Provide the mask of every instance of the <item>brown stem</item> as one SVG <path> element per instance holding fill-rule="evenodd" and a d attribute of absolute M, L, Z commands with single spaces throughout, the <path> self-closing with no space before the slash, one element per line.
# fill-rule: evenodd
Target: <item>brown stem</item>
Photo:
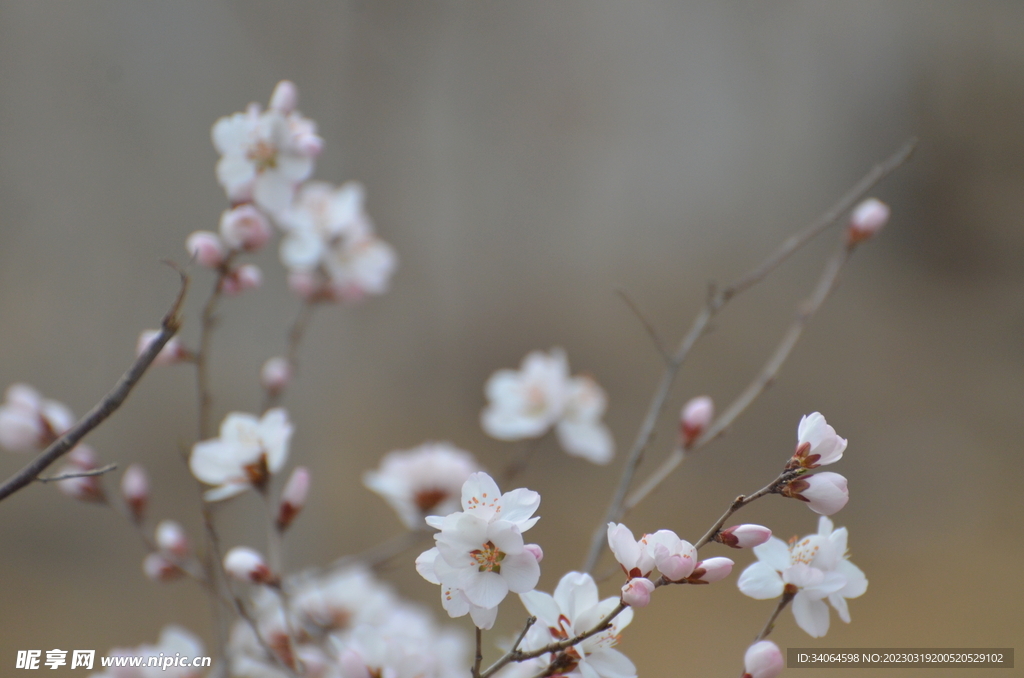
<path fill-rule="evenodd" d="M 110 392 L 73 426 L 29 463 L 0 486 L 0 501 L 34 481 L 45 469 L 70 450 L 83 438 L 118 409 L 141 378 L 158 354 L 179 329 L 181 322 L 179 315 L 189 284 L 189 277 L 180 270 L 181 286 L 176 300 L 162 320 L 160 330 L 148 346 L 135 360 Z"/>

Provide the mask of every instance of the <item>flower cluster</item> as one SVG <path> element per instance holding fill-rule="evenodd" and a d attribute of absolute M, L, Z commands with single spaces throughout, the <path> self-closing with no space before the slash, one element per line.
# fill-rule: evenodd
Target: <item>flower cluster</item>
<path fill-rule="evenodd" d="M 798 427 L 798 443 L 795 452 L 785 469 L 802 473 L 840 460 L 847 446 L 847 441 L 839 436 L 820 413 L 816 412 L 802 417 Z M 849 499 L 846 477 L 832 472 L 821 472 L 813 475 L 799 476 L 786 484 L 780 491 L 782 495 L 806 502 L 811 510 L 822 515 L 832 515 L 844 507 Z"/>
<path fill-rule="evenodd" d="M 184 658 L 190 661 L 205 655 L 203 643 L 194 635 L 185 629 L 174 625 L 168 625 L 161 632 L 157 645 L 144 644 L 133 648 L 115 648 L 107 653 L 107 657 L 143 657 L 140 667 L 127 666 L 112 668 L 106 671 L 91 674 L 91 678 L 200 678 L 206 673 L 203 669 L 190 666 L 182 666 L 164 665 L 163 658 Z M 159 659 L 154 666 L 148 666 L 150 658 Z"/>
<path fill-rule="evenodd" d="M 738 586 L 743 593 L 756 599 L 772 599 L 787 593 L 794 595 L 792 603 L 794 617 L 798 625 L 812 637 L 821 637 L 827 633 L 829 626 L 829 612 L 824 600 L 828 600 L 844 622 L 850 621 L 846 598 L 857 598 L 867 590 L 867 580 L 862 571 L 847 559 L 847 528 L 833 529 L 832 521 L 824 516 L 820 516 L 818 532 L 788 544 L 775 537 L 753 549 L 759 560 L 744 570 L 738 581 Z"/>
<path fill-rule="evenodd" d="M 548 353 L 533 351 L 524 358 L 519 370 L 498 370 L 488 380 L 484 389 L 489 402 L 481 416 L 482 427 L 490 435 L 501 440 L 517 440 L 542 436 L 554 426 L 558 438 L 565 452 L 599 464 L 607 464 L 614 456 L 614 441 L 608 428 L 600 421 L 608 404 L 605 393 L 593 379 L 585 375 L 570 377 L 565 352 L 557 348 Z"/>
<path fill-rule="evenodd" d="M 417 571 L 427 580 L 442 587 L 442 605 L 452 618 L 470 614 L 477 627 L 487 630 L 493 626 L 499 605 L 509 592 L 524 593 L 535 588 L 540 576 L 539 561 L 543 554 L 536 545 L 524 544 L 522 534 L 533 526 L 539 518 L 532 516 L 540 504 L 540 496 L 535 492 L 521 488 L 502 494 L 493 479 L 485 473 L 479 472 L 471 475 L 462 488 L 462 511 L 449 514 L 445 517 L 433 516 L 426 519 L 429 525 L 439 530 L 435 536 L 436 546 L 420 555 L 416 561 Z"/>

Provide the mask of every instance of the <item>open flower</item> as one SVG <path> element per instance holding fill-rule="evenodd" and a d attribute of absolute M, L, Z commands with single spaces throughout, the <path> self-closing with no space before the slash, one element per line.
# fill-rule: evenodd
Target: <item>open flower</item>
<path fill-rule="evenodd" d="M 509 592 L 522 593 L 532 590 L 539 580 L 540 568 L 535 553 L 524 544 L 522 533 L 534 525 L 538 518 L 532 516 L 541 501 L 537 493 L 522 488 L 503 494 L 489 475 L 479 472 L 471 475 L 463 486 L 462 503 L 464 511 L 453 513 L 444 518 L 433 516 L 427 519 L 428 524 L 440 530 L 435 537 L 436 547 L 422 554 L 417 560 L 417 570 L 426 580 L 442 585 L 442 604 L 452 617 L 471 613 L 479 628 L 491 628 L 496 608 Z"/>
<path fill-rule="evenodd" d="M 798 445 L 789 466 L 810 469 L 840 461 L 847 446 L 847 440 L 838 436 L 834 428 L 828 424 L 823 416 L 818 411 L 801 418 L 798 428 Z"/>
<path fill-rule="evenodd" d="M 315 132 L 315 124 L 304 118 L 294 109 L 272 107 L 265 111 L 257 104 L 251 104 L 246 111 L 220 118 L 212 129 L 213 144 L 222 156 L 217 165 L 217 178 L 233 203 L 242 203 L 252 201 L 272 214 L 279 215 L 289 206 L 296 186 L 310 176 L 313 170 L 313 160 L 322 146 Z"/>
<path fill-rule="evenodd" d="M 426 515 L 446 515 L 458 509 L 462 486 L 473 472 L 478 470 L 479 466 L 471 454 L 448 443 L 427 443 L 411 450 L 391 452 L 384 457 L 378 470 L 366 472 L 363 477 L 364 484 L 385 499 L 389 503 L 409 529 L 423 528 Z"/>
<path fill-rule="evenodd" d="M 525 638 L 522 647 L 527 651 L 541 648 L 551 642 L 571 638 L 594 627 L 618 606 L 619 599 L 615 597 L 599 600 L 597 585 L 589 574 L 570 572 L 563 576 L 552 595 L 537 590 L 519 595 L 529 614 L 536 616 L 538 621 Z M 590 678 L 632 678 L 636 676 L 636 669 L 632 662 L 615 648 L 622 631 L 632 620 L 632 609 L 627 608 L 613 619 L 609 628 L 584 640 L 564 651 L 569 664 L 557 675 Z"/>
<path fill-rule="evenodd" d="M 220 437 L 194 444 L 190 460 L 190 468 L 194 476 L 201 481 L 217 487 L 206 492 L 205 497 L 206 501 L 216 501 L 232 497 L 251 487 L 264 489 L 271 474 L 279 472 L 284 465 L 288 454 L 288 446 L 293 428 L 284 409 L 276 408 L 268 411 L 259 420 L 252 414 L 232 413 L 225 418 L 220 427 Z"/>
<path fill-rule="evenodd" d="M 517 440 L 542 436 L 554 426 L 561 445 L 567 453 L 601 464 L 609 463 L 614 453 L 614 442 L 610 432 L 601 420 L 608 401 L 604 391 L 592 378 L 585 376 L 569 377 L 568 363 L 564 351 L 556 348 L 547 353 L 536 351 L 530 353 L 523 359 L 519 370 L 498 370 L 488 380 L 485 387 L 488 405 L 481 414 L 481 425 L 489 435 L 501 440 Z"/>
<path fill-rule="evenodd" d="M 829 614 L 824 599 L 829 601 L 846 623 L 850 619 L 845 599 L 857 597 L 866 591 L 867 581 L 860 569 L 848 561 L 846 553 L 847 529 L 833 530 L 832 521 L 823 516 L 819 520 L 818 534 L 809 535 L 789 545 L 775 537 L 753 549 L 759 560 L 745 569 L 738 581 L 738 586 L 743 593 L 756 599 L 770 599 L 780 596 L 785 592 L 795 593 L 792 605 L 796 623 L 812 637 L 823 637 L 829 629 Z"/>

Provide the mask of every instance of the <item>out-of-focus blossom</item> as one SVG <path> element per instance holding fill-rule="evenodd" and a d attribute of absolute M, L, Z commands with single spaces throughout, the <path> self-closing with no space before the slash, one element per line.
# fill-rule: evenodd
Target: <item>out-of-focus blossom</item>
<path fill-rule="evenodd" d="M 374 226 L 364 207 L 365 193 L 361 184 L 349 182 L 336 189 L 332 185 L 321 182 L 309 182 L 302 187 L 294 204 L 279 220 L 285 232 L 280 249 L 280 259 L 290 272 L 289 286 L 304 299 L 325 299 L 335 301 L 357 301 L 368 295 L 378 295 L 386 292 L 397 264 L 397 257 L 390 246 L 375 235 Z"/>
<path fill-rule="evenodd" d="M 224 557 L 224 571 L 236 580 L 253 583 L 270 584 L 277 582 L 277 577 L 269 568 L 261 554 L 253 549 L 246 547 L 233 547 Z"/>
<path fill-rule="evenodd" d="M 147 555 L 143 561 L 143 572 L 150 580 L 163 583 L 175 580 L 180 578 L 184 575 L 184 571 L 174 562 L 163 554 L 154 552 Z"/>
<path fill-rule="evenodd" d="M 828 424 L 823 416 L 818 411 L 801 418 L 798 428 L 798 442 L 795 453 L 789 463 L 787 468 L 799 468 L 812 469 L 825 465 L 831 464 L 841 459 L 847 446 L 847 440 L 838 436 L 834 428 Z"/>
<path fill-rule="evenodd" d="M 217 234 L 207 231 L 196 231 L 189 235 L 186 241 L 186 251 L 202 266 L 209 269 L 216 269 L 223 264 L 227 255 L 226 247 Z"/>
<path fill-rule="evenodd" d="M 261 286 L 263 278 L 261 270 L 254 264 L 245 264 L 228 272 L 221 281 L 221 289 L 227 296 L 236 296 L 247 290 L 257 289 Z"/>
<path fill-rule="evenodd" d="M 367 487 L 381 496 L 389 503 L 409 529 L 420 529 L 424 527 L 424 518 L 429 515 L 448 515 L 458 509 L 463 485 L 473 473 L 479 470 L 479 466 L 471 454 L 448 443 L 427 443 L 413 449 L 388 453 L 382 460 L 379 469 L 364 473 L 363 482 Z"/>
<path fill-rule="evenodd" d="M 217 177 L 232 203 L 253 202 L 273 215 L 281 215 L 289 206 L 297 185 L 309 178 L 313 170 L 313 160 L 322 149 L 322 142 L 316 134 L 315 124 L 300 115 L 293 107 L 298 95 L 274 97 L 277 102 L 290 104 L 286 109 L 271 107 L 265 111 L 257 104 L 250 104 L 246 111 L 220 118 L 212 128 L 213 144 L 222 156 L 217 165 Z"/>
<path fill-rule="evenodd" d="M 848 503 L 849 497 L 846 478 L 842 475 L 830 472 L 822 472 L 792 480 L 781 489 L 781 495 L 805 501 L 811 510 L 822 515 L 831 515 L 839 511 Z"/>
<path fill-rule="evenodd" d="M 541 648 L 553 641 L 569 639 L 594 627 L 618 606 L 620 598 L 614 597 L 599 600 L 597 586 L 589 574 L 570 572 L 563 576 L 552 595 L 539 591 L 532 591 L 520 594 L 520 598 L 530 614 L 536 616 L 538 621 L 530 630 L 522 644 L 522 649 L 529 651 Z M 633 609 L 627 608 L 613 619 L 609 628 L 578 643 L 566 654 L 572 661 L 557 675 L 590 678 L 635 678 L 636 670 L 631 661 L 615 648 L 623 630 L 632 621 Z"/>
<path fill-rule="evenodd" d="M 783 658 L 780 650 L 776 644 L 768 640 L 762 640 L 750 646 L 746 651 L 744 659 L 745 672 L 741 678 L 775 678 L 781 674 L 784 666 Z"/>
<path fill-rule="evenodd" d="M 685 449 L 689 449 L 694 442 L 700 437 L 710 424 L 714 416 L 714 409 L 713 400 L 708 396 L 700 396 L 691 399 L 685 404 L 680 413 L 680 444 Z"/>
<path fill-rule="evenodd" d="M 179 337 L 174 336 L 167 341 L 150 364 L 154 366 L 166 366 L 188 361 L 191 357 L 190 351 L 185 348 Z M 140 355 L 146 351 L 159 334 L 160 330 L 144 330 L 138 338 L 136 346 L 136 356 Z"/>
<path fill-rule="evenodd" d="M 270 224 L 265 215 L 252 204 L 246 203 L 224 211 L 221 217 L 219 227 L 221 237 L 226 245 L 231 249 L 249 252 L 254 252 L 263 248 L 269 240 L 272 233 Z"/>
<path fill-rule="evenodd" d="M 106 653 L 107 657 L 142 657 L 141 666 L 135 668 L 130 666 L 111 668 L 101 673 L 93 673 L 91 678 L 202 678 L 209 670 L 205 668 L 191 666 L 191 660 L 205 656 L 203 644 L 198 638 L 184 628 L 169 624 L 161 632 L 159 642 L 155 645 L 144 644 L 134 648 L 115 648 Z M 188 659 L 188 667 L 183 662 L 176 659 Z"/>
<path fill-rule="evenodd" d="M 124 499 L 131 512 L 133 519 L 137 522 L 142 522 L 149 497 L 149 487 L 148 478 L 143 467 L 138 464 L 131 464 L 125 471 L 122 477 L 121 486 L 121 492 Z"/>
<path fill-rule="evenodd" d="M 280 356 L 276 356 L 267 360 L 260 369 L 260 385 L 271 395 L 277 395 L 287 387 L 290 382 L 293 375 L 292 367 L 290 362 L 287 358 Z"/>
<path fill-rule="evenodd" d="M 39 450 L 49 445 L 70 428 L 74 422 L 74 416 L 70 410 L 60 402 L 42 397 L 37 390 L 27 384 L 17 383 L 9 386 L 5 393 L 5 401 L 0 407 L 0 446 L 14 452 L 30 452 Z"/>
<path fill-rule="evenodd" d="M 293 429 L 285 409 L 276 408 L 268 411 L 258 420 L 254 415 L 236 412 L 228 415 L 221 424 L 220 437 L 196 443 L 193 447 L 190 459 L 190 469 L 195 477 L 206 484 L 218 486 L 206 492 L 206 501 L 216 501 L 232 497 L 251 487 L 263 490 L 271 474 L 279 472 L 286 462 L 289 443 Z"/>
<path fill-rule="evenodd" d="M 179 522 L 171 520 L 163 520 L 155 527 L 155 543 L 162 553 L 169 558 L 178 562 L 188 557 L 190 550 L 189 542 L 186 532 Z"/>
<path fill-rule="evenodd" d="M 834 531 L 832 521 L 822 515 L 817 534 L 809 535 L 790 545 L 774 537 L 753 550 L 759 561 L 747 567 L 738 580 L 738 586 L 744 594 L 757 599 L 772 599 L 788 592 L 795 595 L 792 606 L 797 625 L 814 638 L 827 634 L 829 626 L 828 608 L 823 601 L 826 597 L 845 622 L 850 621 L 846 599 L 858 597 L 866 591 L 867 581 L 862 571 L 849 561 L 846 553 L 848 533 L 845 527 Z"/>
<path fill-rule="evenodd" d="M 289 478 L 281 495 L 276 525 L 278 530 L 283 531 L 288 527 L 305 505 L 309 490 L 310 476 L 308 469 L 304 467 L 296 467 Z"/>
<path fill-rule="evenodd" d="M 518 370 L 501 369 L 490 376 L 485 386 L 488 405 L 481 414 L 481 424 L 488 434 L 500 440 L 517 440 L 542 436 L 554 426 L 561 445 L 567 453 L 601 464 L 609 462 L 614 454 L 614 442 L 610 432 L 601 420 L 607 404 L 606 394 L 593 379 L 587 376 L 569 377 L 568 363 L 564 351 L 556 348 L 549 353 L 534 350 L 524 358 Z"/>
<path fill-rule="evenodd" d="M 847 229 L 847 242 L 852 245 L 871 238 L 887 224 L 890 216 L 890 209 L 888 205 L 874 198 L 870 198 L 863 201 L 854 208 Z"/>
<path fill-rule="evenodd" d="M 58 488 L 63 494 L 81 501 L 93 503 L 101 503 L 106 501 L 101 479 L 99 475 L 80 475 L 55 482 Z M 93 471 L 99 468 L 98 457 L 93 449 L 85 444 L 79 444 L 65 456 L 66 463 L 57 470 L 57 476 L 78 474 Z"/>

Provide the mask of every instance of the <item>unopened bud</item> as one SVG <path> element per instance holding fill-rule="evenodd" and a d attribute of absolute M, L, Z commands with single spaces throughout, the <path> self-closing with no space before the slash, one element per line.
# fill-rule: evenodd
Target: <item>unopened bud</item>
<path fill-rule="evenodd" d="M 712 399 L 706 395 L 690 399 L 682 409 L 680 416 L 680 439 L 682 447 L 687 450 L 707 428 L 713 419 L 714 415 L 714 408 Z"/>
<path fill-rule="evenodd" d="M 155 535 L 155 542 L 162 553 L 168 556 L 173 560 L 181 560 L 187 557 L 189 553 L 189 543 L 187 535 L 183 527 L 174 520 L 163 520 L 156 526 Z"/>
<path fill-rule="evenodd" d="M 105 494 L 99 476 L 80 476 L 55 482 L 59 490 L 65 495 L 80 501 L 95 503 L 101 503 L 105 501 Z M 73 464 L 68 464 L 61 468 L 57 475 L 79 473 L 92 469 L 83 469 Z"/>
<path fill-rule="evenodd" d="M 225 244 L 232 249 L 253 252 L 262 249 L 270 239 L 272 233 L 270 225 L 266 217 L 260 210 L 250 203 L 246 203 L 223 212 L 220 221 L 220 234 Z"/>
<path fill-rule="evenodd" d="M 637 577 L 629 580 L 621 589 L 621 598 L 623 603 L 632 607 L 643 607 L 649 604 L 651 594 L 656 587 L 649 579 L 641 577 Z"/>
<path fill-rule="evenodd" d="M 729 558 L 719 557 L 715 557 L 699 562 L 696 566 L 693 572 L 686 580 L 689 584 L 709 584 L 722 580 L 730 574 L 734 564 Z"/>
<path fill-rule="evenodd" d="M 537 544 L 524 544 L 524 550 L 532 554 L 535 558 L 538 563 L 542 561 L 544 555 L 541 547 Z"/>
<path fill-rule="evenodd" d="M 184 573 L 178 566 L 159 553 L 149 553 L 143 561 L 143 570 L 146 576 L 153 581 L 160 582 L 165 582 L 172 581 L 181 577 Z"/>
<path fill-rule="evenodd" d="M 277 110 L 285 114 L 292 112 L 297 107 L 298 93 L 295 84 L 287 80 L 282 80 L 276 85 L 270 100 L 269 108 Z"/>
<path fill-rule="evenodd" d="M 847 230 L 847 243 L 853 245 L 871 238 L 886 225 L 890 216 L 890 208 L 884 203 L 874 198 L 870 198 L 863 201 L 853 210 Z"/>
<path fill-rule="evenodd" d="M 296 271 L 289 273 L 287 281 L 289 289 L 298 297 L 306 301 L 311 301 L 320 297 L 323 293 L 323 287 L 318 280 L 314 273 L 306 271 Z"/>
<path fill-rule="evenodd" d="M 236 296 L 245 291 L 259 288 L 262 283 L 262 273 L 258 266 L 251 264 L 246 264 L 239 267 L 224 277 L 221 284 L 223 293 L 229 296 Z"/>
<path fill-rule="evenodd" d="M 190 353 L 183 345 L 180 339 L 175 336 L 168 340 L 152 362 L 152 366 L 165 366 L 175 364 L 186 360 L 190 357 Z M 137 357 L 145 352 L 159 334 L 159 330 L 145 330 L 140 335 L 137 341 L 136 352 Z"/>
<path fill-rule="evenodd" d="M 208 231 L 196 231 L 189 235 L 186 241 L 186 249 L 189 255 L 194 257 L 198 264 L 208 269 L 217 269 L 224 261 L 226 252 L 223 243 L 216 234 Z"/>
<path fill-rule="evenodd" d="M 288 527 L 305 505 L 309 490 L 310 478 L 308 470 L 304 467 L 296 467 L 293 471 L 282 492 L 277 519 L 277 529 L 282 532 Z"/>
<path fill-rule="evenodd" d="M 741 678 L 775 678 L 781 674 L 783 669 L 783 658 L 780 650 L 776 644 L 768 640 L 761 640 L 748 648 L 744 656 L 745 672 Z"/>
<path fill-rule="evenodd" d="M 138 464 L 132 464 L 126 470 L 122 477 L 121 484 L 121 493 L 132 514 L 133 519 L 137 522 L 142 521 L 149 498 L 149 485 L 147 476 L 142 466 Z"/>
<path fill-rule="evenodd" d="M 846 477 L 832 472 L 821 472 L 805 477 L 801 477 L 787 483 L 779 493 L 784 496 L 801 500 L 808 503 L 809 508 L 819 514 L 828 516 L 837 512 L 845 506 L 849 499 Z"/>
<path fill-rule="evenodd" d="M 271 395 L 276 395 L 286 388 L 290 382 L 292 377 L 292 368 L 290 362 L 284 357 L 278 356 L 268 359 L 262 366 L 260 372 L 260 382 L 262 387 Z"/>
<path fill-rule="evenodd" d="M 225 572 L 230 576 L 240 581 L 265 584 L 273 584 L 278 581 L 277 577 L 273 574 L 261 555 L 255 550 L 245 547 L 234 547 L 225 555 L 223 563 Z"/>
<path fill-rule="evenodd" d="M 715 541 L 724 544 L 733 548 L 750 548 L 765 543 L 771 537 L 772 533 L 770 529 L 763 526 L 752 524 L 743 524 L 728 528 L 722 531 L 715 537 Z"/>

